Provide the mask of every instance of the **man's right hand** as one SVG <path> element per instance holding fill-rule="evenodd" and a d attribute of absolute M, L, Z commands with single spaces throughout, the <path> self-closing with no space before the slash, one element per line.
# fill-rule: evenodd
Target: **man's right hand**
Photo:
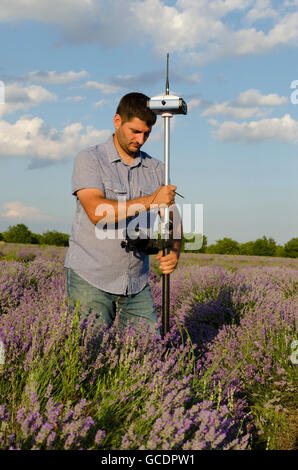
<path fill-rule="evenodd" d="M 151 204 L 155 204 L 159 207 L 167 207 L 175 203 L 175 191 L 177 187 L 173 185 L 161 185 L 152 195 L 152 199 Z"/>

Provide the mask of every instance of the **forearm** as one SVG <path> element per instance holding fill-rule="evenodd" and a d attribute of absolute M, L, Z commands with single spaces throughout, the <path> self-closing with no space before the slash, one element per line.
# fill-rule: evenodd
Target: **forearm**
<path fill-rule="evenodd" d="M 182 243 L 182 240 L 173 240 L 172 242 L 172 246 L 171 251 L 175 252 L 177 256 L 178 260 L 180 256 L 181 247 Z"/>
<path fill-rule="evenodd" d="M 108 223 L 106 224 L 116 223 L 120 221 L 134 216 L 142 212 L 149 211 L 151 207 L 151 203 L 153 198 L 151 195 L 123 201 L 114 200 L 98 197 L 96 201 L 94 201 L 94 215 L 91 220 L 95 225 L 99 222 L 103 224 Z"/>
<path fill-rule="evenodd" d="M 102 225 L 115 223 L 135 216 L 143 212 L 148 211 L 157 207 L 170 206 L 174 201 L 176 185 L 160 186 L 153 194 L 129 200 L 115 200 L 105 198 L 104 191 L 97 188 L 85 188 L 78 190 L 76 194 L 91 222 L 95 225 L 100 222 Z"/>

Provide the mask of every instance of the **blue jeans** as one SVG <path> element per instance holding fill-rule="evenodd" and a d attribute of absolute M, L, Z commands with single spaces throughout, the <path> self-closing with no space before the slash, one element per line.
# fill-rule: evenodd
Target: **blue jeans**
<path fill-rule="evenodd" d="M 149 284 L 146 285 L 142 291 L 136 294 L 126 295 L 111 294 L 103 291 L 91 285 L 77 274 L 70 268 L 66 268 L 66 279 L 67 295 L 71 306 L 75 307 L 79 299 L 79 313 L 81 319 L 87 320 L 90 314 L 94 312 L 94 323 L 100 326 L 104 325 L 110 327 L 115 319 L 117 311 L 119 315 L 119 323 L 120 327 L 125 328 L 128 324 L 132 324 L 136 327 L 139 322 L 143 320 L 149 326 L 151 331 L 157 330 L 156 333 L 160 335 L 159 329 L 157 329 L 157 316 Z"/>

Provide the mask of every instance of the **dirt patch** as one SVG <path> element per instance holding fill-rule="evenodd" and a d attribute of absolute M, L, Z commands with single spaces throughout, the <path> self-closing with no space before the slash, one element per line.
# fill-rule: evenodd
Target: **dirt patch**
<path fill-rule="evenodd" d="M 277 446 L 278 450 L 298 450 L 298 409 L 289 409 L 288 412 L 287 424 L 280 432 L 277 438 Z"/>

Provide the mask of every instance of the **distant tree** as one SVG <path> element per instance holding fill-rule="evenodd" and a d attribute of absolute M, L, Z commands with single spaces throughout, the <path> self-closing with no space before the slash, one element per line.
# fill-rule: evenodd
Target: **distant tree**
<path fill-rule="evenodd" d="M 285 254 L 286 257 L 297 258 L 298 256 L 298 238 L 296 237 L 297 238 L 293 238 L 287 242 L 284 246 L 284 250 Z"/>
<path fill-rule="evenodd" d="M 53 231 L 48 231 L 43 233 L 41 237 L 41 241 L 42 243 L 47 245 L 64 246 L 68 246 L 69 242 L 69 235 L 64 233 L 61 233 L 55 230 L 51 230 Z"/>
<path fill-rule="evenodd" d="M 4 241 L 8 242 L 9 243 L 19 243 L 30 244 L 32 239 L 32 234 L 31 232 L 26 225 L 22 224 L 18 224 L 14 226 L 9 226 L 7 231 L 2 234 L 3 236 Z"/>
<path fill-rule="evenodd" d="M 217 240 L 215 245 L 213 245 L 212 250 L 213 253 L 224 254 L 239 254 L 239 244 L 238 242 L 227 237 L 222 238 L 224 239 Z"/>
<path fill-rule="evenodd" d="M 4 240 L 3 239 L 3 236 L 1 232 L 0 234 L 0 241 Z"/>
<path fill-rule="evenodd" d="M 239 254 L 246 255 L 253 255 L 254 242 L 252 241 L 248 241 L 250 242 L 243 243 L 239 245 Z"/>
<path fill-rule="evenodd" d="M 280 245 L 276 245 L 275 256 L 278 257 L 285 257 L 286 255 L 285 251 L 284 246 Z"/>
<path fill-rule="evenodd" d="M 204 253 L 206 252 L 206 248 L 208 243 L 207 238 L 207 236 L 203 235 L 203 241 L 201 249 L 200 248 L 199 252 Z"/>
<path fill-rule="evenodd" d="M 254 255 L 263 256 L 274 256 L 276 251 L 276 243 L 272 237 L 267 238 L 266 236 L 263 236 L 263 238 L 260 238 L 255 241 L 253 245 L 253 253 Z"/>
<path fill-rule="evenodd" d="M 42 235 L 40 234 L 32 233 L 31 244 L 42 244 Z"/>
<path fill-rule="evenodd" d="M 215 244 L 210 244 L 212 245 L 208 245 L 205 249 L 205 253 L 210 254 L 215 253 Z"/>

